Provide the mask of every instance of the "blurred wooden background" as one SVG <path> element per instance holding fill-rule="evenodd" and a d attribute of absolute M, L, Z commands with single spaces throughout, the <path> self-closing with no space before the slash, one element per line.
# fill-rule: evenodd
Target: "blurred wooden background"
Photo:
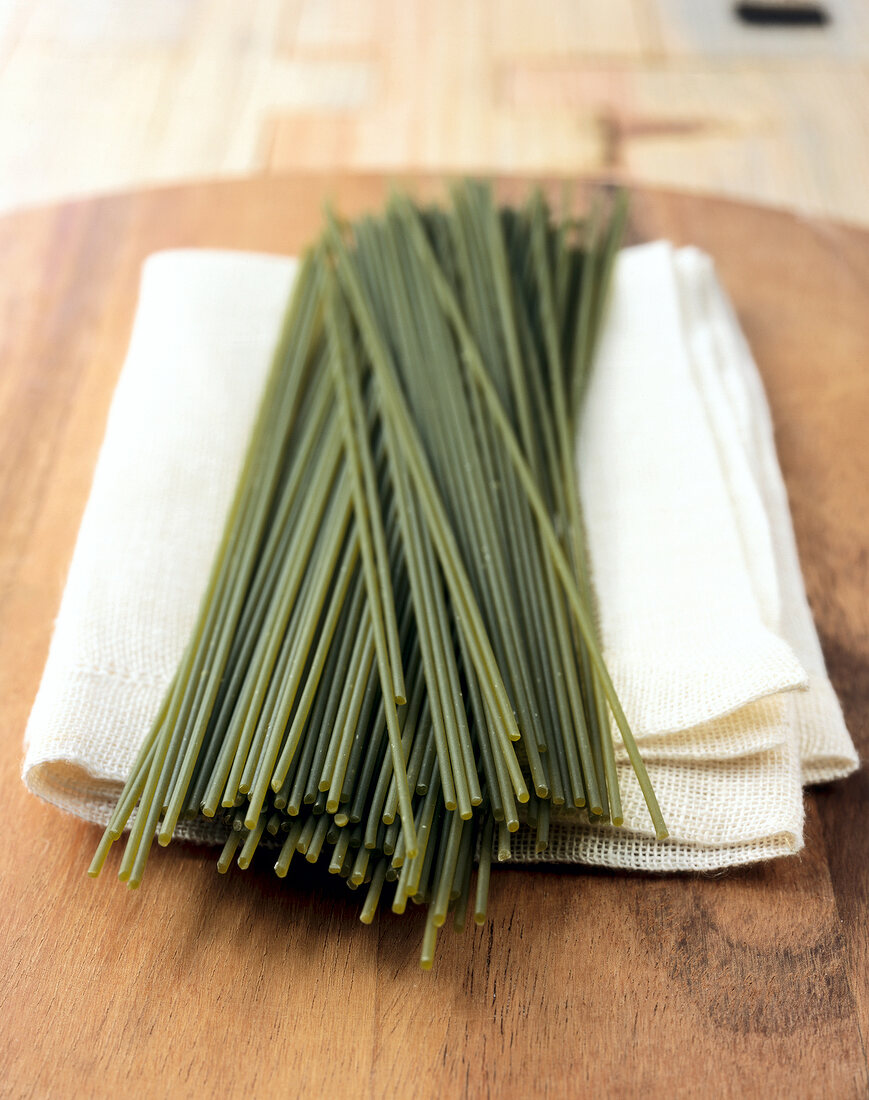
<path fill-rule="evenodd" d="M 516 173 L 605 172 L 640 181 L 712 191 L 869 223 L 869 0 L 827 0 L 831 22 L 824 28 L 755 28 L 738 23 L 727 0 L 166 0 L 0 0 L 0 209 L 68 196 L 180 179 L 312 169 L 420 169 Z"/>

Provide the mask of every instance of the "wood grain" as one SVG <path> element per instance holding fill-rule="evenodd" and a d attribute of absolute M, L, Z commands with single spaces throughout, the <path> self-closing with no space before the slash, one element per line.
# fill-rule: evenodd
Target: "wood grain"
<path fill-rule="evenodd" d="M 0 773 L 8 798 L 1 861 L 4 1012 L 0 1092 L 11 1097 L 262 1095 L 401 1097 L 571 1096 L 587 1091 L 615 1096 L 863 1096 L 869 1087 L 865 1043 L 869 1022 L 867 778 L 865 772 L 807 798 L 807 846 L 802 856 L 721 876 L 634 876 L 585 870 L 508 870 L 493 876 L 490 926 L 462 936 L 444 935 L 432 974 L 417 969 L 420 920 L 386 914 L 372 930 L 361 925 L 344 886 L 312 872 L 281 885 L 266 869 L 220 878 L 212 852 L 183 844 L 155 852 L 143 890 L 131 894 L 106 876 L 94 884 L 84 874 L 98 831 L 29 797 L 19 781 L 21 735 L 35 694 L 113 388 L 128 339 L 141 260 L 155 248 L 188 245 L 294 252 L 314 234 L 326 194 L 351 214 L 379 203 L 385 179 L 312 175 L 172 188 L 50 208 L 0 219 L 0 728 Z M 849 725 L 864 753 L 869 749 L 869 444 L 869 233 L 744 205 L 641 190 L 634 203 L 634 233 L 699 244 L 713 254 L 754 349 L 769 392 L 812 606 Z M 504 181 L 504 193 L 522 193 L 522 181 Z M 439 184 L 423 179 L 417 187 L 434 194 Z"/>
<path fill-rule="evenodd" d="M 869 0 L 825 0 L 831 21 L 821 28 L 761 28 L 740 23 L 729 0 L 454 0 L 436 5 L 420 0 L 141 0 L 131 5 L 105 0 L 3 0 L 0 14 L 0 208 L 179 179 L 304 170 L 620 173 L 630 181 L 691 188 L 869 223 Z"/>

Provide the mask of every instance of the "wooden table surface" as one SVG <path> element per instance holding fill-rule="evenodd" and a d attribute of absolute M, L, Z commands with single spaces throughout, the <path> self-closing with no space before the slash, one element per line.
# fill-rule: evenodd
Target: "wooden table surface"
<path fill-rule="evenodd" d="M 379 177 L 298 176 L 190 186 L 111 197 L 16 214 L 0 220 L 0 762 L 8 803 L 0 852 L 3 1011 L 0 1048 L 0 1094 L 12 1096 L 128 1096 L 569 1097 L 585 1092 L 613 1096 L 866 1096 L 869 1009 L 867 777 L 865 771 L 807 797 L 806 849 L 801 856 L 724 875 L 655 877 L 587 870 L 504 870 L 493 875 L 488 927 L 442 938 L 432 973 L 418 970 L 419 914 L 362 926 L 344 886 L 312 873 L 280 884 L 268 870 L 218 877 L 211 852 L 178 844 L 154 853 L 143 890 L 131 894 L 108 874 L 94 883 L 84 874 L 99 831 L 36 801 L 20 783 L 21 739 L 39 679 L 114 385 L 128 340 L 140 264 L 147 253 L 171 246 L 216 246 L 293 253 L 313 235 L 327 193 L 349 214 L 378 204 L 387 182 Z M 859 748 L 869 747 L 869 233 L 769 210 L 665 192 L 639 191 L 632 210 L 635 236 L 695 243 L 713 254 L 756 354 L 770 397 L 809 592 L 832 677 Z"/>

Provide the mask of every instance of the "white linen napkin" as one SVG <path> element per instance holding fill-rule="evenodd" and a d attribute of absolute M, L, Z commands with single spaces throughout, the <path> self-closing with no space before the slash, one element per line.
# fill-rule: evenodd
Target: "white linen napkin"
<path fill-rule="evenodd" d="M 806 599 L 762 384 L 708 256 L 660 242 L 623 251 L 616 266 L 611 304 L 585 404 L 578 446 L 580 480 L 605 656 L 642 750 L 672 835 L 668 842 L 655 842 L 642 798 L 619 744 L 625 828 L 584 825 L 576 816 L 554 822 L 550 850 L 538 857 L 529 842 L 515 838 L 514 859 L 576 861 L 647 870 L 711 869 L 794 852 L 802 846 L 802 784 L 844 776 L 858 763 L 827 673 Z M 105 822 L 179 659 L 198 607 L 295 271 L 294 260 L 238 253 L 176 250 L 147 260 L 130 348 L 115 396 L 44 673 L 26 734 L 23 780 L 34 793 L 90 821 Z M 209 839 L 210 825 L 185 826 L 186 835 Z"/>

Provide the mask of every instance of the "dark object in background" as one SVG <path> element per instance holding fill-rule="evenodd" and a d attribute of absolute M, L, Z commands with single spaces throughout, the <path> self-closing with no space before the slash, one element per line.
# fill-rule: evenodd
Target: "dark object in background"
<path fill-rule="evenodd" d="M 824 26 L 830 22 L 830 15 L 823 5 L 795 0 L 786 3 L 781 0 L 756 0 L 756 2 L 739 3 L 735 5 L 735 13 L 740 20 L 746 23 L 762 26 Z"/>

